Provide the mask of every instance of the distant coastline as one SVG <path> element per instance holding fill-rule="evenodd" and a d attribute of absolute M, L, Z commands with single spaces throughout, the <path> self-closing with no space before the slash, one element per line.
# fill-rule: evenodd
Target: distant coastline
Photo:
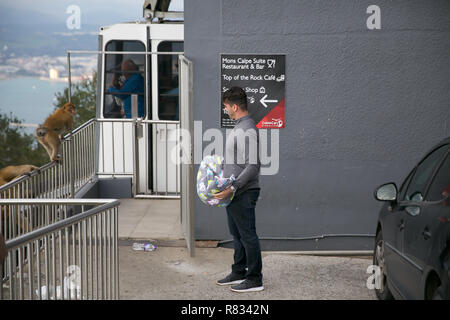
<path fill-rule="evenodd" d="M 53 82 L 61 82 L 68 83 L 68 78 L 66 77 L 58 78 L 54 79 L 54 78 L 43 77 L 39 77 L 39 80 L 41 80 Z M 72 80 L 73 82 L 73 79 Z"/>
<path fill-rule="evenodd" d="M 43 77 L 39 77 L 39 80 L 42 80 L 52 82 L 61 82 L 68 83 L 68 79 L 67 77 L 63 77 L 54 79 L 54 78 Z M 92 78 L 92 76 L 72 76 L 71 79 L 72 83 L 80 82 L 89 78 Z"/>
<path fill-rule="evenodd" d="M 68 74 L 67 65 L 67 58 L 63 56 L 59 56 L 55 57 L 46 55 L 42 56 L 23 56 L 9 55 L 0 52 L 0 80 L 7 80 L 19 77 L 40 77 L 44 80 L 67 81 Z M 94 55 L 87 55 L 89 56 L 77 57 L 71 57 L 71 64 L 72 68 L 71 73 L 71 79 L 74 83 L 84 79 L 93 74 L 97 67 L 97 57 Z"/>
<path fill-rule="evenodd" d="M 57 83 L 68 83 L 68 79 L 67 77 L 63 77 L 54 79 L 47 77 L 32 76 L 24 75 L 12 75 L 14 76 L 2 74 L 0 72 L 0 81 L 12 80 L 19 79 L 36 79 L 44 81 L 52 82 Z M 92 74 L 91 76 L 75 76 L 71 77 L 71 79 L 72 83 L 76 83 L 88 79 L 92 78 Z"/>
<path fill-rule="evenodd" d="M 0 111 L 3 115 L 12 113 L 21 123 L 16 127 L 19 127 L 27 133 L 33 133 L 37 125 L 42 123 L 48 115 L 52 113 L 55 107 L 56 99 L 56 93 L 64 91 L 67 86 L 67 82 L 39 78 L 41 77 L 19 76 L 4 78 L 0 79 L 0 94 L 3 98 L 0 102 Z"/>

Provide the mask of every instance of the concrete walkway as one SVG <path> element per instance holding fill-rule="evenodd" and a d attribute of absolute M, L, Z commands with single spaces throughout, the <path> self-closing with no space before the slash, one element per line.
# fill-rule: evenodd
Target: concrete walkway
<path fill-rule="evenodd" d="M 154 252 L 135 252 L 128 246 L 121 246 L 119 251 L 120 275 L 120 300 L 137 299 L 141 300 L 156 299 L 183 300 L 187 299 L 212 300 L 258 299 L 263 300 L 269 299 L 278 300 L 314 300 L 318 299 L 355 300 L 371 300 L 376 299 L 374 291 L 366 288 L 366 281 L 369 276 L 366 271 L 372 260 L 359 258 L 306 256 L 291 254 L 283 254 L 268 252 L 263 252 L 263 278 L 265 290 L 260 292 L 248 293 L 237 293 L 230 291 L 228 286 L 219 286 L 215 284 L 216 280 L 222 278 L 228 274 L 233 260 L 233 250 L 225 248 L 196 248 L 196 258 L 190 258 L 185 247 L 158 247 Z"/>
<path fill-rule="evenodd" d="M 203 247 L 209 242 L 198 242 L 202 247 L 196 249 L 196 258 L 189 257 L 181 229 L 179 200 L 151 200 L 121 199 L 119 211 L 119 245 L 120 299 L 127 299 L 262 299 L 375 299 L 375 292 L 366 288 L 366 282 L 369 275 L 366 271 L 372 260 L 363 258 L 306 256 L 271 252 L 263 252 L 263 272 L 265 291 L 253 293 L 237 293 L 230 291 L 228 287 L 216 286 L 215 281 L 229 274 L 233 258 L 233 250 L 215 247 L 216 242 L 211 242 L 213 248 Z M 153 240 L 157 247 L 156 251 L 150 252 L 132 251 L 132 244 L 137 239 Z"/>
<path fill-rule="evenodd" d="M 170 240 L 183 239 L 184 237 L 182 233 L 180 215 L 180 200 L 140 199 L 120 199 L 119 216 L 119 239 L 161 239 Z"/>

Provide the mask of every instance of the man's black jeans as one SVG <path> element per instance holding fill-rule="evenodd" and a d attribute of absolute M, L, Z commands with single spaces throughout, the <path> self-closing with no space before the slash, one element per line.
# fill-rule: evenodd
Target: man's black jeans
<path fill-rule="evenodd" d="M 256 233 L 255 220 L 255 207 L 260 191 L 259 189 L 250 189 L 235 197 L 232 201 L 226 208 L 228 219 L 228 223 L 229 229 L 234 241 L 234 263 L 232 266 L 232 272 L 241 275 L 245 275 L 246 279 L 262 284 L 262 263 L 259 239 Z M 247 266 L 248 271 L 244 270 Z"/>

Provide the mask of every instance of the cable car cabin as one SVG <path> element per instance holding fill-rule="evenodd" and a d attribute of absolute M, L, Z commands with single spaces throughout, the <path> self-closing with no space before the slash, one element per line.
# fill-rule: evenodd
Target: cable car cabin
<path fill-rule="evenodd" d="M 98 141 L 98 158 L 99 178 L 115 178 L 122 177 L 131 178 L 135 181 L 132 192 L 134 196 L 179 197 L 180 193 L 180 170 L 175 157 L 178 147 L 177 141 L 180 117 L 179 98 L 179 54 L 169 54 L 183 52 L 184 25 L 182 21 L 174 21 L 158 23 L 144 22 L 122 23 L 100 28 L 99 37 L 99 51 L 104 51 L 99 60 L 98 76 L 101 95 L 97 100 L 97 117 L 100 122 Z"/>

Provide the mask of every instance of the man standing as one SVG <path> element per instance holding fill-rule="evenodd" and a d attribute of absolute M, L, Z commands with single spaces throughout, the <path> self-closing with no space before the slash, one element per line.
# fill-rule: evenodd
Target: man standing
<path fill-rule="evenodd" d="M 222 103 L 230 118 L 236 121 L 236 125 L 228 136 L 226 143 L 226 153 L 224 171 L 224 178 L 233 175 L 237 178 L 228 189 L 214 195 L 218 199 L 224 199 L 234 193 L 234 197 L 232 201 L 226 208 L 230 233 L 233 237 L 234 249 L 234 262 L 231 273 L 223 279 L 217 281 L 217 285 L 232 285 L 231 290 L 237 292 L 264 291 L 262 280 L 262 264 L 260 244 L 255 225 L 255 207 L 260 193 L 259 180 L 260 163 L 259 158 L 259 143 L 258 134 L 255 123 L 248 114 L 247 105 L 247 96 L 243 89 L 238 87 L 233 87 L 222 95 Z"/>

